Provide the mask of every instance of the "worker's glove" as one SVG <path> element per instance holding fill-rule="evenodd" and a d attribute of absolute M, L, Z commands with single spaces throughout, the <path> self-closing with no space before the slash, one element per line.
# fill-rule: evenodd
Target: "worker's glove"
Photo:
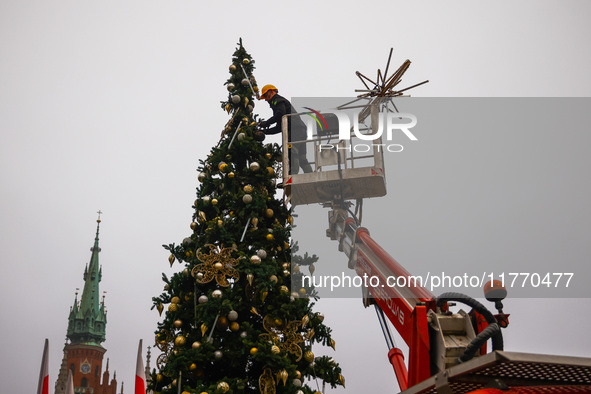
<path fill-rule="evenodd" d="M 260 127 L 258 128 L 267 128 L 268 126 L 268 122 L 266 121 L 261 121 L 258 126 Z"/>

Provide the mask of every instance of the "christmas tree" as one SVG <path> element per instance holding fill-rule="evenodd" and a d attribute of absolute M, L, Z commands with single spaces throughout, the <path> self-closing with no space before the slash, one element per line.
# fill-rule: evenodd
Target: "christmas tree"
<path fill-rule="evenodd" d="M 281 170 L 281 147 L 276 144 L 264 144 L 264 134 L 256 129 L 257 117 L 253 111 L 258 89 L 253 73 L 254 61 L 239 41 L 229 69 L 231 74 L 226 83 L 229 99 L 221 104 L 229 116 L 220 140 L 205 160 L 200 160 L 197 192 L 190 235 L 179 245 L 172 244 L 163 246 L 170 251 L 169 264 L 181 263 L 180 271 L 169 277 L 163 275 L 165 286 L 163 294 L 153 299 L 155 308 L 164 316 L 156 331 L 156 345 L 162 352 L 152 375 L 151 390 L 163 393 L 279 393 L 308 394 L 319 392 L 326 383 L 334 387 L 345 384 L 339 366 L 329 356 L 315 357 L 312 344 L 335 347 L 330 329 L 323 324 L 323 314 L 312 312 L 314 289 L 301 287 L 300 265 L 310 264 L 316 257 L 292 257 L 295 247 L 290 244 L 291 211 L 276 194 L 276 179 Z"/>

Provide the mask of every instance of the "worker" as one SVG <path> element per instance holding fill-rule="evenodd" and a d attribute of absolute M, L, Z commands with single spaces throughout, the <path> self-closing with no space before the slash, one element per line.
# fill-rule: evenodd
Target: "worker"
<path fill-rule="evenodd" d="M 289 160 L 290 174 L 297 174 L 300 167 L 306 173 L 312 172 L 312 168 L 306 157 L 306 143 L 296 143 L 299 141 L 305 141 L 307 137 L 306 126 L 299 116 L 288 116 L 288 122 Z M 296 112 L 289 101 L 285 98 L 278 94 L 278 89 L 274 86 L 269 84 L 263 87 L 261 93 L 261 98 L 267 101 L 273 112 L 273 116 L 267 120 L 259 123 L 259 127 L 261 127 L 265 133 L 269 135 L 281 133 L 282 129 L 282 117 Z M 271 124 L 276 124 L 274 127 L 268 128 Z"/>

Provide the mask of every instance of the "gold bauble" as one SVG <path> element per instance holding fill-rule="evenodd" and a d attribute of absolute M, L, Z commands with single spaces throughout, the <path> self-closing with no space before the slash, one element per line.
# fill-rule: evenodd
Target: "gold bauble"
<path fill-rule="evenodd" d="M 250 349 L 250 355 L 253 356 L 258 352 L 258 349 L 255 347 L 254 347 Z"/>
<path fill-rule="evenodd" d="M 236 67 L 234 64 L 230 65 L 229 68 L 230 72 L 235 72 L 237 68 Z"/>
<path fill-rule="evenodd" d="M 273 284 L 277 283 L 278 279 L 277 276 L 273 275 L 271 275 L 269 279 Z"/>
<path fill-rule="evenodd" d="M 247 279 L 250 285 L 252 286 L 253 278 L 254 280 L 254 275 L 250 273 L 248 274 L 247 275 Z"/>
<path fill-rule="evenodd" d="M 275 325 L 279 326 L 283 325 L 283 323 L 282 319 L 278 318 L 277 317 L 274 321 Z"/>
<path fill-rule="evenodd" d="M 218 200 L 214 198 L 214 199 L 211 200 L 212 205 L 216 205 L 218 204 Z"/>
<path fill-rule="evenodd" d="M 161 382 L 163 379 L 163 375 L 159 374 L 156 375 L 156 380 L 157 382 Z"/>
<path fill-rule="evenodd" d="M 274 345 L 271 348 L 272 353 L 275 354 L 279 354 L 280 352 L 280 348 L 278 346 Z"/>
<path fill-rule="evenodd" d="M 268 294 L 268 293 L 269 292 L 265 291 L 261 293 L 261 301 L 264 303 L 265 300 Z"/>
<path fill-rule="evenodd" d="M 230 325 L 230 330 L 234 332 L 237 332 L 240 328 L 240 327 L 239 323 L 235 322 L 232 322 Z"/>
<path fill-rule="evenodd" d="M 229 174 L 228 172 L 228 177 L 230 178 L 234 178 L 235 174 L 234 172 L 230 172 Z"/>
<path fill-rule="evenodd" d="M 184 336 L 180 335 L 176 337 L 174 341 L 175 345 L 179 347 L 183 346 L 186 342 L 186 338 Z"/>
<path fill-rule="evenodd" d="M 197 341 L 195 341 L 194 343 L 193 341 L 192 348 L 194 349 L 198 349 L 201 345 L 201 343 Z"/>
<path fill-rule="evenodd" d="M 278 382 L 279 380 L 283 381 L 284 386 L 285 385 L 288 377 L 288 374 L 286 370 L 284 368 L 283 370 L 277 373 L 277 378 Z"/>
<path fill-rule="evenodd" d="M 300 371 L 298 370 L 296 370 L 295 373 L 295 375 L 297 379 L 301 379 L 302 375 Z"/>
<path fill-rule="evenodd" d="M 273 210 L 269 208 L 267 210 L 266 208 L 265 214 L 267 218 L 272 218 L 274 214 Z"/>
<path fill-rule="evenodd" d="M 289 293 L 289 290 L 287 286 L 283 285 L 280 287 L 280 291 L 283 293 Z"/>
<path fill-rule="evenodd" d="M 172 268 L 172 266 L 175 260 L 175 256 L 172 254 L 171 254 L 168 259 L 169 262 Z"/>
<path fill-rule="evenodd" d="M 282 265 L 282 268 L 285 269 L 289 269 L 290 267 L 290 263 L 286 262 L 285 261 Z"/>
<path fill-rule="evenodd" d="M 196 370 L 197 369 L 197 365 L 194 363 L 193 363 L 189 366 L 189 370 L 192 371 Z"/>
<path fill-rule="evenodd" d="M 219 270 L 221 270 L 223 268 L 223 264 L 219 262 L 217 262 L 213 265 L 214 269 Z"/>
<path fill-rule="evenodd" d="M 243 189 L 245 193 L 252 193 L 254 189 L 253 188 L 251 185 L 245 185 Z"/>
<path fill-rule="evenodd" d="M 265 155 L 267 159 L 271 159 L 272 157 L 273 156 L 269 153 L 265 153 L 267 154 Z"/>
<path fill-rule="evenodd" d="M 314 361 L 315 357 L 314 353 L 313 352 L 308 350 L 304 354 L 304 359 L 308 362 L 310 363 Z"/>
<path fill-rule="evenodd" d="M 221 162 L 219 165 L 219 170 L 222 172 L 226 172 L 226 171 L 228 168 L 228 164 L 224 162 Z"/>
<path fill-rule="evenodd" d="M 195 222 L 191 222 L 190 227 L 192 231 L 193 229 L 193 231 L 197 228 L 198 224 Z"/>
<path fill-rule="evenodd" d="M 168 307 L 168 311 L 170 312 L 174 312 L 178 309 L 178 305 L 175 303 L 171 303 Z"/>
<path fill-rule="evenodd" d="M 336 343 L 335 340 L 331 338 L 329 341 L 329 345 L 334 349 L 332 350 L 336 350 L 335 345 L 336 347 Z"/>
<path fill-rule="evenodd" d="M 157 306 L 157 310 L 158 310 L 160 317 L 161 315 L 163 310 L 163 306 L 160 302 Z"/>
<path fill-rule="evenodd" d="M 248 65 L 250 62 L 251 61 L 247 58 L 246 58 L 242 60 L 243 64 Z"/>
<path fill-rule="evenodd" d="M 306 289 L 304 288 L 300 288 L 299 291 L 300 295 L 304 296 L 305 294 L 306 296 Z"/>
<path fill-rule="evenodd" d="M 269 175 L 274 175 L 275 172 L 273 168 L 271 167 L 267 167 L 267 172 L 268 170 Z"/>
<path fill-rule="evenodd" d="M 177 381 L 175 378 L 172 382 L 172 386 L 176 386 L 177 385 Z"/>
<path fill-rule="evenodd" d="M 230 390 L 228 383 L 224 382 L 221 382 L 217 385 L 217 389 L 223 391 L 221 392 L 225 393 Z"/>
<path fill-rule="evenodd" d="M 273 233 L 272 235 L 271 233 L 266 235 L 266 239 L 269 241 L 273 241 L 274 239 Z"/>
<path fill-rule="evenodd" d="M 248 118 L 247 117 L 243 117 L 242 121 L 245 125 L 246 124 L 248 123 Z"/>
<path fill-rule="evenodd" d="M 182 325 L 182 321 L 178 319 L 174 321 L 174 325 L 176 328 L 180 328 Z"/>

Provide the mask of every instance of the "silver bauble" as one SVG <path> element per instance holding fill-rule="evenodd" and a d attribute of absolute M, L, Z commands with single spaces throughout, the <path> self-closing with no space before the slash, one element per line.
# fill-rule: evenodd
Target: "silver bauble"
<path fill-rule="evenodd" d="M 240 96 L 238 95 L 233 95 L 231 98 L 231 99 L 234 104 L 238 104 L 240 101 Z"/>
<path fill-rule="evenodd" d="M 247 204 L 250 204 L 252 201 L 252 196 L 249 194 L 245 194 L 243 197 L 243 202 Z"/>
<path fill-rule="evenodd" d="M 240 337 L 243 339 L 247 338 L 248 335 L 246 331 L 242 331 L 240 334 Z"/>
<path fill-rule="evenodd" d="M 242 141 L 245 137 L 245 133 L 242 133 L 242 132 L 238 134 L 237 137 L 238 141 Z"/>
<path fill-rule="evenodd" d="M 236 65 L 233 64 L 229 66 L 230 73 L 231 72 L 237 71 L 235 70 L 237 69 Z"/>
<path fill-rule="evenodd" d="M 302 385 L 302 384 L 301 380 L 296 378 L 297 379 L 293 379 L 293 385 L 296 387 L 301 387 Z"/>
<path fill-rule="evenodd" d="M 251 263 L 256 264 L 260 264 L 261 260 L 262 259 L 258 256 L 256 255 L 252 255 L 250 259 Z"/>
<path fill-rule="evenodd" d="M 228 320 L 232 321 L 236 321 L 238 317 L 238 313 L 235 311 L 233 310 L 229 312 L 227 316 Z"/>
<path fill-rule="evenodd" d="M 208 297 L 205 295 L 201 295 L 198 299 L 199 303 L 202 304 L 207 302 L 208 301 Z"/>
<path fill-rule="evenodd" d="M 222 291 L 218 289 L 212 292 L 212 297 L 216 298 L 220 298 L 222 295 Z"/>
<path fill-rule="evenodd" d="M 261 258 L 262 259 L 266 258 L 267 256 L 267 252 L 263 249 L 259 249 L 257 252 L 257 256 Z"/>
<path fill-rule="evenodd" d="M 324 316 L 322 313 L 318 313 L 317 315 L 317 319 L 318 318 L 320 322 L 323 322 L 325 317 Z"/>
<path fill-rule="evenodd" d="M 222 351 L 218 350 L 217 349 L 214 353 L 214 357 L 216 360 L 220 360 L 223 356 L 223 355 Z"/>
<path fill-rule="evenodd" d="M 235 85 L 232 83 L 231 83 L 227 85 L 227 90 L 230 91 L 234 90 L 235 89 Z"/>
<path fill-rule="evenodd" d="M 248 86 L 249 84 L 249 80 L 245 78 L 243 80 L 242 78 L 241 84 L 244 86 Z"/>
<path fill-rule="evenodd" d="M 258 162 L 252 162 L 250 165 L 250 169 L 253 171 L 258 171 L 260 168 L 260 166 Z"/>
<path fill-rule="evenodd" d="M 200 172 L 198 176 L 198 178 L 199 182 L 203 182 L 207 177 L 207 174 L 203 172 Z"/>

